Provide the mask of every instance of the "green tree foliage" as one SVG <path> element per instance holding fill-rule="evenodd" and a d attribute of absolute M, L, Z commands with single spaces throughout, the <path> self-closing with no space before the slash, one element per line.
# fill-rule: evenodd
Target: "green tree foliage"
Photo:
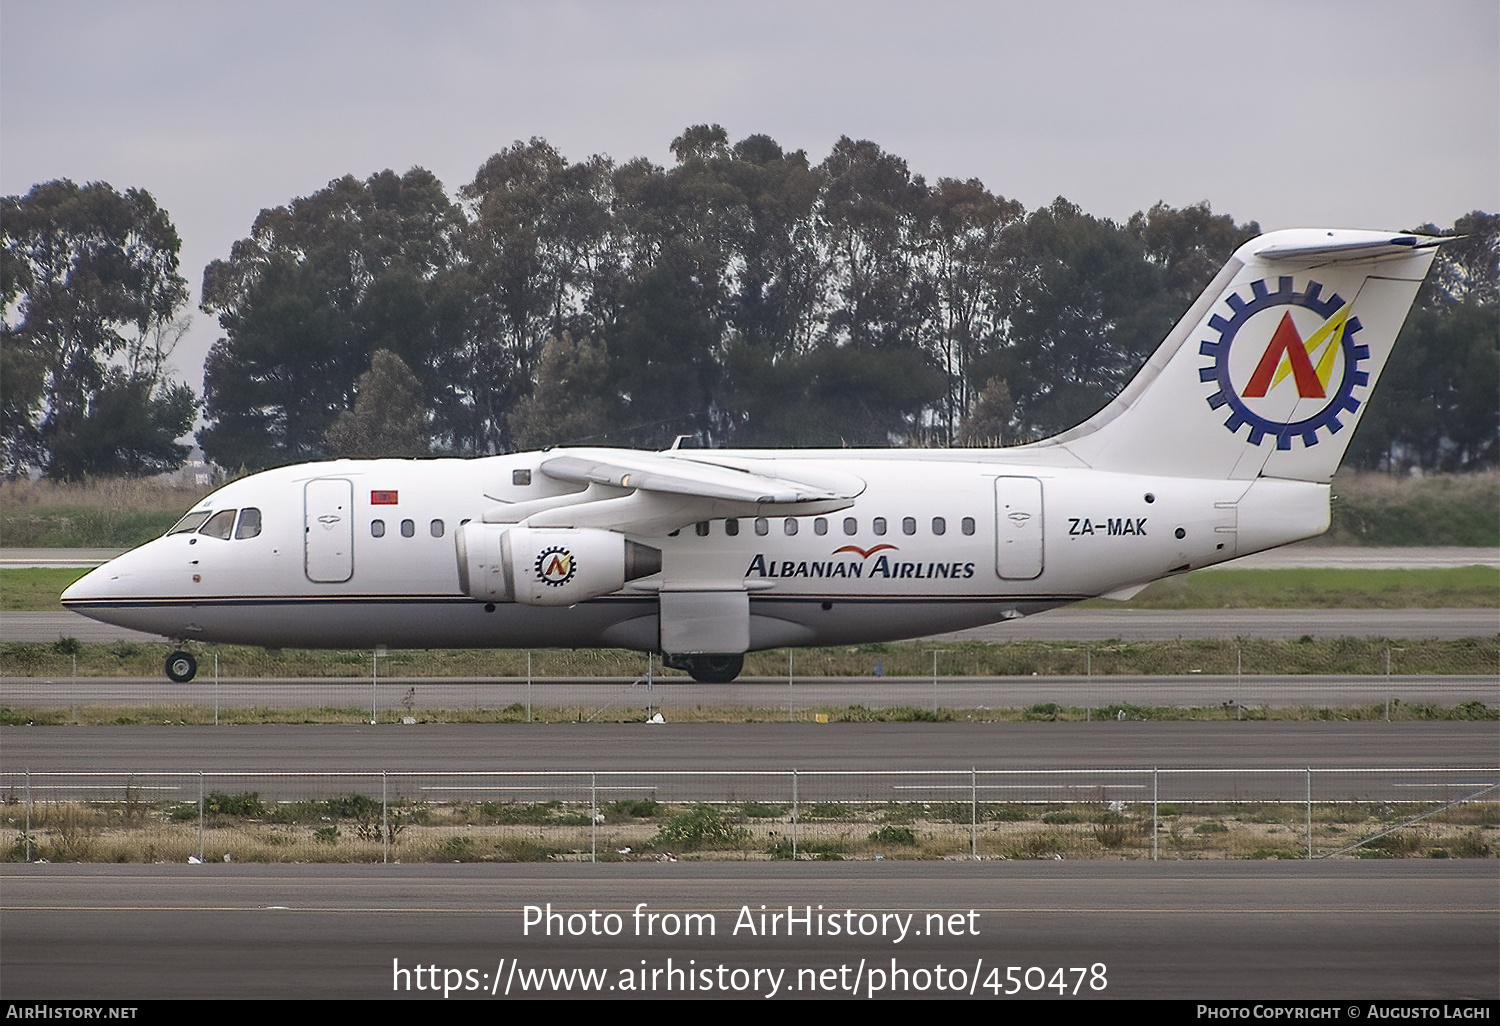
<path fill-rule="evenodd" d="M 1159 203 L 1120 224 L 1090 216 L 1064 198 L 1031 213 L 972 179 L 928 182 L 874 142 L 842 138 L 819 164 L 761 134 L 734 142 L 720 125 L 693 125 L 672 141 L 669 166 L 597 156 L 573 163 L 540 138 L 514 144 L 487 160 L 453 205 L 426 171 L 340 179 L 318 194 L 260 214 L 250 236 L 205 273 L 204 303 L 227 332 L 209 359 L 205 386 L 211 426 L 199 436 L 212 459 L 252 467 L 322 455 L 340 435 L 330 429 L 356 402 L 355 380 L 381 348 L 398 355 L 416 374 L 433 449 L 474 454 L 577 441 L 657 447 L 685 434 L 706 446 L 995 444 L 1040 438 L 1078 423 L 1103 406 L 1132 376 L 1237 246 L 1260 231 L 1200 204 L 1178 208 Z M 1470 237 L 1446 247 L 1396 357 L 1399 385 L 1379 391 L 1357 443 L 1371 464 L 1402 460 L 1458 466 L 1496 460 L 1496 217 L 1474 213 L 1452 229 Z M 21 350 L 6 350 L 4 417 L 40 388 L 45 372 Z"/>
<path fill-rule="evenodd" d="M 472 385 L 457 392 L 455 408 L 449 413 L 456 447 L 463 451 L 493 452 L 510 446 L 506 416 L 532 389 L 546 341 L 569 331 L 585 338 L 605 316 L 598 308 L 610 305 L 611 281 L 617 270 L 610 210 L 612 165 L 605 157 L 571 165 L 547 142 L 536 138 L 525 144 L 518 142 L 490 158 L 460 194 L 472 218 L 466 233 L 472 285 L 471 330 L 462 349 L 450 357 L 444 366 Z"/>
<path fill-rule="evenodd" d="M 979 447 L 999 447 L 1006 444 L 1012 430 L 1011 426 L 1014 415 L 1014 404 L 1007 381 L 999 378 L 991 378 L 980 392 L 972 413 L 965 421 L 958 440 L 960 445 Z"/>
<path fill-rule="evenodd" d="M 255 468 L 326 455 L 325 440 L 340 414 L 352 408 L 357 380 L 377 350 L 387 349 L 421 371 L 425 405 L 442 406 L 456 392 L 469 388 L 473 378 L 443 378 L 435 371 L 439 360 L 461 347 L 469 300 L 459 248 L 466 222 L 435 176 L 415 167 L 402 176 L 386 170 L 362 182 L 347 175 L 316 194 L 259 214 L 249 237 L 234 244 L 229 260 L 215 261 L 205 269 L 202 307 L 216 316 L 225 334 L 210 351 L 205 369 L 204 400 L 210 425 L 198 434 L 206 456 L 224 466 Z"/>
<path fill-rule="evenodd" d="M 1077 424 L 1102 407 L 1126 384 L 1237 245 L 1260 232 L 1254 222 L 1239 227 L 1228 217 L 1213 215 L 1205 203 L 1177 211 L 1160 203 L 1123 226 L 1092 217 L 1061 197 L 1006 231 L 997 271 L 1006 277 L 1009 299 L 1002 330 L 986 339 L 983 353 L 971 363 L 973 380 L 1006 379 L 1015 403 L 1013 441 L 1041 438 Z"/>
<path fill-rule="evenodd" d="M 190 425 L 194 409 L 191 393 L 165 379 L 167 355 L 180 331 L 175 319 L 187 297 L 186 282 L 177 272 L 180 241 L 169 217 L 143 189 L 119 192 L 106 183 L 77 184 L 60 180 L 35 186 L 26 196 L 0 199 L 0 287 L 3 291 L 3 345 L 0 349 L 0 417 L 3 421 L 6 472 L 13 475 L 35 466 L 64 477 L 103 467 L 124 473 L 150 473 L 180 465 L 188 450 L 171 442 Z"/>
<path fill-rule="evenodd" d="M 422 384 L 402 360 L 389 349 L 375 351 L 369 371 L 359 377 L 353 409 L 342 412 L 328 434 L 327 447 L 331 455 L 350 458 L 417 457 L 429 453 L 429 428 Z"/>
<path fill-rule="evenodd" d="M 1416 230 L 1423 234 L 1461 237 L 1442 246 L 1372 398 L 1350 452 L 1350 462 L 1365 468 L 1397 471 L 1413 466 L 1451 471 L 1493 465 L 1500 461 L 1500 404 L 1496 400 L 1496 382 L 1500 380 L 1500 216 L 1476 211 L 1458 219 L 1449 230 L 1428 224 Z"/>
<path fill-rule="evenodd" d="M 971 368 L 985 341 L 999 338 L 1005 330 L 1010 298 L 1017 287 L 1016 263 L 1007 258 L 1008 232 L 1021 222 L 1025 212 L 1020 203 L 992 195 L 976 178 L 964 182 L 944 178 L 927 199 L 924 212 L 928 268 L 935 285 L 935 318 L 932 336 L 948 384 L 941 411 L 941 442 L 953 444 L 976 399 Z M 1008 392 L 1006 396 L 1006 423 L 1012 413 Z"/>
<path fill-rule="evenodd" d="M 179 383 L 156 389 L 149 379 L 137 378 L 119 368 L 111 368 L 102 386 L 91 399 L 87 411 L 71 432 L 54 438 L 48 476 L 72 481 L 87 476 L 147 476 L 167 472 L 183 465 L 191 449 L 175 441 L 190 430 L 199 408 L 191 389 Z"/>
<path fill-rule="evenodd" d="M 602 441 L 617 418 L 617 400 L 608 357 L 602 344 L 587 338 L 575 341 L 568 332 L 548 341 L 543 351 L 534 392 L 519 402 L 510 416 L 510 432 L 518 447 L 528 449 L 550 446 Z"/>

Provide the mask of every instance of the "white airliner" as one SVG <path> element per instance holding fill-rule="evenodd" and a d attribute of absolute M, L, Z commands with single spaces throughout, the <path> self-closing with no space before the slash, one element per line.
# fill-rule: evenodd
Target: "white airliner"
<path fill-rule="evenodd" d="M 657 652 L 701 682 L 730 682 L 751 650 L 903 639 L 998 622 L 1095 596 L 1128 597 L 1152 581 L 1317 535 L 1329 525 L 1330 483 L 1440 240 L 1407 234 L 1291 229 L 1243 244 L 1121 394 L 1087 422 L 1046 441 L 997 450 L 672 450 L 564 449 L 462 460 L 343 460 L 283 467 L 230 483 L 200 502 L 171 531 L 91 572 L 64 592 L 62 604 L 92 618 L 176 639 L 294 647 L 618 647 Z M 192 654 L 178 650 L 166 662 L 172 680 L 190 680 L 197 669 Z"/>

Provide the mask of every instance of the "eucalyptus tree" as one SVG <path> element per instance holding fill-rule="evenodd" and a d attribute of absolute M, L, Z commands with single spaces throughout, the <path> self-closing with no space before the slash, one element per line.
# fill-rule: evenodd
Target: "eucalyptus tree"
<path fill-rule="evenodd" d="M 3 292 L 0 356 L 0 415 L 3 419 L 6 473 L 13 475 L 38 466 L 59 477 L 106 469 L 135 474 L 180 465 L 188 450 L 173 443 L 193 420 L 192 396 L 166 377 L 171 343 L 180 335 L 179 312 L 187 298 L 186 282 L 178 272 L 179 237 L 166 211 L 143 189 L 116 190 L 108 184 L 59 180 L 37 185 L 25 195 L 0 199 L 0 288 Z"/>
<path fill-rule="evenodd" d="M 461 246 L 464 218 L 434 175 L 415 167 L 402 176 L 386 170 L 363 181 L 347 175 L 314 194 L 259 213 L 249 237 L 234 243 L 228 260 L 216 260 L 205 269 L 202 308 L 215 316 L 225 333 L 212 347 L 205 366 L 204 401 L 209 424 L 198 436 L 208 458 L 225 466 L 255 468 L 325 455 L 327 435 L 341 413 L 353 407 L 357 381 L 378 349 L 387 349 L 420 370 L 427 401 L 440 406 L 445 385 L 435 371 L 464 325 L 468 295 L 450 279 L 464 275 Z"/>
<path fill-rule="evenodd" d="M 584 338 L 615 317 L 613 295 L 618 289 L 620 256 L 612 214 L 612 163 L 602 156 L 571 164 L 546 141 L 534 137 L 529 143 L 517 143 L 489 158 L 459 194 L 471 219 L 466 233 L 472 301 L 462 344 L 443 358 L 442 367 L 453 391 L 447 413 L 457 449 L 490 453 L 513 446 L 505 416 L 532 390 L 546 341 L 570 332 Z"/>

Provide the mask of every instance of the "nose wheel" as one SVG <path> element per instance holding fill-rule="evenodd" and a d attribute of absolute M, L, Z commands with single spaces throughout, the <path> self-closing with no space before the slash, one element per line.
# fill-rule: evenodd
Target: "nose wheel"
<path fill-rule="evenodd" d="M 191 654 L 178 650 L 168 656 L 165 663 L 165 673 L 171 681 L 178 683 L 186 683 L 193 680 L 197 672 L 197 661 Z"/>

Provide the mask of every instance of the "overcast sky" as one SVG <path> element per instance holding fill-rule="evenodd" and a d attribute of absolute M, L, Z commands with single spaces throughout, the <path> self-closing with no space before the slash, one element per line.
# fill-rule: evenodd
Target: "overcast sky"
<path fill-rule="evenodd" d="M 203 267 L 247 233 L 258 211 L 316 191 L 338 176 L 426 166 L 455 192 L 489 155 L 516 141 L 540 135 L 574 161 L 595 153 L 670 163 L 669 142 L 690 124 L 722 123 L 733 141 L 760 132 L 821 162 L 840 135 L 872 140 L 927 178 L 973 178 L 1032 209 L 1062 194 L 1093 215 L 1121 219 L 1160 200 L 1176 207 L 1207 199 L 1216 211 L 1273 228 L 1308 225 L 1397 229 L 1500 208 L 1500 6 L 1493 0 L 1332 0 L 1065 2 L 581 2 L 92 2 L 0 0 L 0 191 L 13 196 L 56 177 L 148 189 L 171 215 L 183 239 L 182 270 L 197 294 Z M 175 365 L 195 390 L 218 325 L 200 311 Z"/>

